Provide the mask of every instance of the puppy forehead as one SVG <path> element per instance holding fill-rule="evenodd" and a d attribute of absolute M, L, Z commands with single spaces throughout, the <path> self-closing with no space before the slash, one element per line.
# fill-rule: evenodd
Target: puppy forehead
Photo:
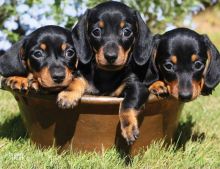
<path fill-rule="evenodd" d="M 73 46 L 73 44 L 72 39 L 71 39 L 65 35 L 55 34 L 53 36 L 48 34 L 46 35 L 39 36 L 36 38 L 33 37 L 31 40 L 30 47 L 38 46 L 43 49 L 48 49 L 61 48 L 63 44 L 66 44 L 68 46 Z"/>
<path fill-rule="evenodd" d="M 163 39 L 160 44 L 158 49 L 159 51 L 159 57 L 160 55 L 162 59 L 167 59 L 171 57 L 172 56 L 176 56 L 178 61 L 183 62 L 191 62 L 192 60 L 195 61 L 195 58 L 194 56 L 197 56 L 196 59 L 199 59 L 200 57 L 204 58 L 206 54 L 205 49 L 206 47 L 198 40 L 192 37 L 184 36 L 177 36 L 175 37 L 171 37 Z"/>
<path fill-rule="evenodd" d="M 40 38 L 36 38 L 38 39 L 38 43 L 44 41 L 54 43 L 54 44 L 57 43 L 71 42 L 72 41 L 71 38 L 70 39 L 67 35 L 63 34 L 50 33 L 52 34 L 48 34 L 44 35 L 38 37 Z M 69 36 L 71 37 L 71 35 Z"/>
<path fill-rule="evenodd" d="M 125 21 L 132 24 L 134 21 L 135 23 L 135 15 L 133 11 L 128 8 L 119 8 L 119 9 L 115 7 L 103 7 L 100 9 L 95 9 L 91 11 L 89 19 L 89 22 L 95 23 L 99 21 L 105 21 L 103 22 L 114 24 L 122 22 L 120 21 Z"/>
<path fill-rule="evenodd" d="M 113 1 L 107 1 L 109 2 L 105 2 L 98 5 L 94 8 L 93 8 L 92 12 L 96 13 L 94 14 L 99 14 L 99 15 L 106 12 L 111 13 L 112 13 L 116 12 L 121 13 L 125 15 L 128 15 L 132 13 L 134 11 L 131 8 L 124 4 L 119 2 Z"/>

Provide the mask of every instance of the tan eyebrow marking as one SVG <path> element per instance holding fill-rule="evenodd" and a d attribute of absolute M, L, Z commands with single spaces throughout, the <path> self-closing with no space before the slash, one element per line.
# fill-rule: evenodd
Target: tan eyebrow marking
<path fill-rule="evenodd" d="M 67 44 L 65 43 L 64 42 L 61 46 L 61 48 L 63 51 L 67 48 Z"/>
<path fill-rule="evenodd" d="M 174 54 L 173 56 L 170 57 L 172 58 L 170 58 L 173 63 L 176 64 L 177 62 L 177 58 Z"/>
<path fill-rule="evenodd" d="M 46 50 L 47 47 L 45 43 L 41 43 L 40 46 L 41 49 Z"/>
<path fill-rule="evenodd" d="M 121 21 L 120 24 L 120 28 L 123 28 L 125 25 L 125 21 Z"/>
<path fill-rule="evenodd" d="M 194 54 L 191 56 L 191 58 L 192 62 L 196 61 L 198 58 L 198 56 Z"/>
<path fill-rule="evenodd" d="M 98 24 L 100 28 L 104 28 L 104 21 L 99 21 Z"/>

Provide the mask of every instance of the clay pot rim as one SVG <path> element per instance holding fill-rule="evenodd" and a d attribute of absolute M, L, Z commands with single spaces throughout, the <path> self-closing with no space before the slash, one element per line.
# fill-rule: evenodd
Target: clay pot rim
<path fill-rule="evenodd" d="M 80 103 L 83 104 L 97 104 L 102 105 L 100 104 L 107 105 L 116 105 L 120 104 L 123 100 L 123 98 L 112 97 L 108 96 L 99 96 L 85 95 L 81 98 Z M 48 100 L 56 100 L 57 94 L 45 94 L 33 92 L 25 93 L 23 93 L 19 91 L 14 91 L 8 88 L 3 88 L 3 90 L 6 90 L 11 92 L 17 94 L 21 95 L 25 97 L 31 97 L 43 99 Z M 158 97 L 152 94 L 151 94 L 148 99 L 148 103 L 152 103 L 157 102 L 161 100 L 166 99 L 164 98 Z"/>
<path fill-rule="evenodd" d="M 30 97 L 39 98 L 47 100 L 56 100 L 57 94 L 58 93 L 46 93 L 31 91 L 27 92 L 23 92 L 15 90 L 13 90 L 10 88 L 6 86 L 4 78 L 0 78 L 0 82 L 1 84 L 0 88 L 4 90 L 12 92 L 14 94 L 22 95 L 22 96 L 26 97 Z M 123 98 L 114 97 L 108 96 L 99 96 L 85 95 L 81 98 L 80 103 L 85 104 L 105 104 L 109 105 L 120 104 L 123 100 Z M 151 93 L 148 99 L 148 103 L 152 103 L 157 102 L 161 100 L 165 99 L 152 94 Z"/>

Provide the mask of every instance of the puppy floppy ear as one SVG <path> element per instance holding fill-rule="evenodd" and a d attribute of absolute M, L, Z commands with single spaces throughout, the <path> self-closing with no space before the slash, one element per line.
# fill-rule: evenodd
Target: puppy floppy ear
<path fill-rule="evenodd" d="M 88 22 L 87 22 L 90 11 L 89 8 L 81 18 L 80 18 L 78 22 L 73 29 L 72 32 L 73 41 L 76 49 L 77 56 L 78 56 L 80 61 L 84 64 L 85 64 L 89 63 L 92 57 L 92 51 L 91 47 L 89 43 L 88 36 Z"/>
<path fill-rule="evenodd" d="M 149 59 L 152 52 L 152 37 L 151 33 L 149 29 L 142 18 L 141 17 L 139 13 L 140 12 L 135 11 L 135 13 L 137 20 L 138 35 L 135 42 L 133 52 L 134 62 L 135 60 L 136 64 L 140 65 L 140 66 L 145 64 L 148 60 Z"/>
<path fill-rule="evenodd" d="M 152 47 L 152 53 L 151 53 L 149 61 L 147 67 L 147 71 L 145 77 L 145 82 L 144 82 L 146 86 L 149 86 L 156 81 L 159 80 L 159 74 L 156 64 L 155 60 L 156 58 L 158 47 L 160 41 L 161 35 L 157 34 L 153 36 Z"/>
<path fill-rule="evenodd" d="M 27 74 L 26 66 L 25 64 L 24 57 L 25 55 L 23 47 L 25 43 L 25 39 L 23 39 L 16 43 L 1 56 L 0 57 L 0 74 L 5 77 L 14 76 L 26 76 Z"/>
<path fill-rule="evenodd" d="M 6 52 L 4 50 L 0 50 L 0 56 L 4 54 Z"/>
<path fill-rule="evenodd" d="M 210 40 L 207 35 L 203 35 L 203 40 L 207 48 L 208 61 L 207 62 L 208 66 L 206 70 L 204 72 L 204 83 L 202 91 L 203 96 L 204 95 L 208 95 L 212 93 L 212 91 L 217 85 L 220 81 L 220 56 L 219 52 L 215 46 Z"/>

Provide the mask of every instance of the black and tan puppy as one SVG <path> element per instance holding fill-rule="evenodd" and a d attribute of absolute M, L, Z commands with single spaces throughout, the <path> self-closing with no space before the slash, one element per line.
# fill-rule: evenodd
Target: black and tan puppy
<path fill-rule="evenodd" d="M 155 35 L 155 41 L 157 45 L 155 55 L 155 65 L 158 71 L 160 81 L 155 82 L 149 89 L 153 92 L 159 94 L 166 92 L 173 96 L 177 99 L 184 102 L 193 100 L 199 96 L 200 94 L 204 95 L 208 95 L 212 93 L 212 91 L 220 81 L 220 56 L 218 51 L 216 48 L 206 35 L 201 35 L 189 29 L 185 28 L 179 28 L 169 31 L 162 35 Z"/>
<path fill-rule="evenodd" d="M 136 116 L 137 116 L 148 95 L 145 87 L 131 71 L 131 63 L 140 66 L 148 63 L 151 51 L 151 45 L 152 37 L 150 31 L 142 19 L 138 12 L 119 2 L 105 2 L 91 9 L 87 10 L 72 31 L 74 43 L 76 46 L 77 55 L 79 56 L 79 68 L 84 78 L 81 82 L 83 84 L 81 90 L 89 94 L 100 95 L 119 96 L 123 96 L 124 98 L 119 111 L 122 133 L 123 137 L 127 140 L 128 144 L 132 143 L 139 136 L 138 124 Z M 75 104 L 76 100 L 68 99 L 68 95 L 74 95 L 79 92 L 75 91 L 68 91 L 72 93 L 60 98 L 60 106 L 65 108 Z"/>
<path fill-rule="evenodd" d="M 27 90 L 29 87 L 36 90 L 40 88 L 45 89 L 51 91 L 58 91 L 63 89 L 67 87 L 72 81 L 73 77 L 73 73 L 76 68 L 77 60 L 75 49 L 71 35 L 71 31 L 57 26 L 46 26 L 38 29 L 17 43 L 3 55 L 0 58 L 0 72 L 2 76 L 7 77 L 6 84 L 13 89 L 22 90 Z"/>

